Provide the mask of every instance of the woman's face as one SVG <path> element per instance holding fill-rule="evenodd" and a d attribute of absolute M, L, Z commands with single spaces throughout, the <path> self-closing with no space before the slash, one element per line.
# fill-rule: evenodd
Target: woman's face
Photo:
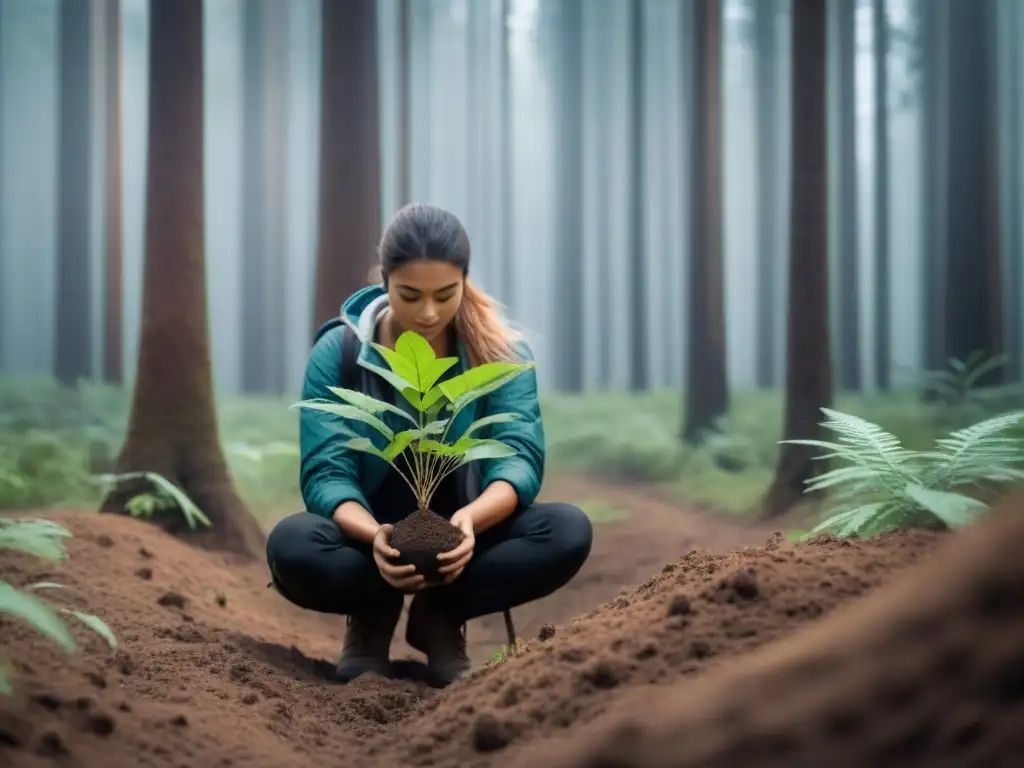
<path fill-rule="evenodd" d="M 403 330 L 413 330 L 431 343 L 439 338 L 456 315 L 462 300 L 463 286 L 463 274 L 461 269 L 447 262 L 432 260 L 415 260 L 393 271 L 388 275 L 387 288 L 392 315 Z"/>

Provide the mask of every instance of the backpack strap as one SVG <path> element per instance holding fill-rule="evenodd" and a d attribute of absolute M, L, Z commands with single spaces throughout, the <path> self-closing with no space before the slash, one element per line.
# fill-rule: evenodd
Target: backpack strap
<path fill-rule="evenodd" d="M 355 333 L 346 324 L 342 323 L 341 379 L 340 386 L 345 389 L 358 390 L 358 363 L 359 341 Z"/>

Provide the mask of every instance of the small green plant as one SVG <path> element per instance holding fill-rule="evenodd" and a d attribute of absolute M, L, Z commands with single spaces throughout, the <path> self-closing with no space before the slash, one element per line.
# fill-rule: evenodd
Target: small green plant
<path fill-rule="evenodd" d="M 7 582 L 0 581 L 0 613 L 11 614 L 24 620 L 37 631 L 53 640 L 67 652 L 77 651 L 76 639 L 61 619 L 60 614 L 71 616 L 98 634 L 113 648 L 117 648 L 117 640 L 110 628 L 97 616 L 66 608 L 55 609 L 31 593 L 43 590 L 62 589 L 63 585 L 52 582 L 38 582 L 29 586 L 26 590 L 19 590 Z M 51 521 L 38 519 L 0 519 L 0 549 L 16 550 L 52 561 L 62 561 L 68 554 L 63 540 L 72 535 L 66 528 Z M 0 694 L 9 695 L 13 693 L 10 667 L 0 662 Z"/>
<path fill-rule="evenodd" d="M 438 358 L 427 340 L 408 330 L 397 339 L 394 349 L 370 341 L 390 368 L 364 364 L 390 384 L 413 407 L 415 416 L 400 406 L 349 389 L 330 387 L 340 403 L 320 398 L 295 403 L 296 407 L 318 410 L 371 427 L 383 440 L 383 446 L 342 426 L 347 448 L 377 456 L 394 468 L 412 490 L 418 510 L 420 526 L 415 523 L 417 509 L 393 528 L 391 545 L 403 555 L 398 562 L 413 562 L 424 577 L 433 578 L 439 565 L 435 556 L 456 546 L 463 534 L 430 510 L 430 501 L 443 480 L 459 467 L 472 461 L 513 456 L 517 450 L 498 440 L 472 436 L 487 426 L 520 419 L 517 413 L 495 413 L 473 421 L 457 439 L 450 440 L 449 431 L 464 408 L 535 366 L 533 362 L 491 362 L 476 366 L 446 380 L 439 380 L 460 359 L 456 357 Z M 383 413 L 396 416 L 410 426 L 397 432 L 382 420 Z M 406 469 L 400 468 L 396 459 L 404 456 Z"/>
<path fill-rule="evenodd" d="M 482 364 L 440 383 L 438 378 L 459 361 L 457 357 L 438 358 L 426 339 L 412 331 L 405 331 L 396 342 L 394 350 L 374 342 L 370 344 L 387 360 L 390 370 L 371 364 L 365 366 L 383 377 L 416 410 L 416 417 L 400 407 L 353 390 L 331 387 L 330 391 L 343 403 L 334 403 L 321 398 L 299 402 L 295 406 L 322 411 L 369 425 L 388 442 L 383 448 L 377 447 L 371 439 L 351 434 L 346 446 L 353 450 L 371 454 L 389 463 L 401 476 L 413 492 L 420 511 L 427 513 L 432 495 L 442 480 L 459 466 L 474 460 L 512 456 L 516 450 L 497 440 L 471 437 L 473 433 L 489 425 L 519 419 L 516 413 L 494 414 L 474 421 L 456 441 L 448 442 L 448 430 L 460 412 L 477 399 L 499 388 L 535 364 L 531 363 L 495 362 Z M 387 411 L 410 423 L 410 428 L 396 433 L 378 417 Z M 394 461 L 407 449 L 412 449 L 413 462 L 407 474 Z"/>
<path fill-rule="evenodd" d="M 130 472 L 128 473 L 99 475 L 97 479 L 106 486 L 106 494 L 123 482 L 142 481 L 148 482 L 153 488 L 152 492 L 139 493 L 129 498 L 125 505 L 125 509 L 132 517 L 150 520 L 155 513 L 179 509 L 192 531 L 200 524 L 211 528 L 212 523 L 182 490 L 158 473 L 150 472 Z"/>
<path fill-rule="evenodd" d="M 961 492 L 970 489 L 982 494 L 995 486 L 1024 480 L 1020 466 L 1024 458 L 1020 441 L 1005 434 L 1024 420 L 1024 410 L 1002 414 L 957 431 L 935 441 L 934 451 L 913 451 L 905 448 L 897 438 L 877 425 L 858 417 L 825 408 L 821 409 L 827 419 L 821 425 L 839 435 L 838 443 L 818 440 L 782 441 L 826 449 L 820 460 L 838 459 L 846 463 L 808 481 L 807 492 L 828 491 L 831 515 L 806 535 L 826 531 L 841 536 L 869 536 L 899 527 L 938 526 L 952 528 L 965 526 L 981 517 L 989 508 L 987 502 Z"/>
<path fill-rule="evenodd" d="M 987 356 L 980 350 L 976 350 L 964 358 L 950 358 L 946 369 L 923 372 L 920 377 L 924 394 L 934 396 L 943 402 L 954 407 L 968 404 L 975 398 L 979 388 L 979 384 L 988 375 L 1006 366 L 1009 362 L 1009 358 L 1006 354 Z"/>

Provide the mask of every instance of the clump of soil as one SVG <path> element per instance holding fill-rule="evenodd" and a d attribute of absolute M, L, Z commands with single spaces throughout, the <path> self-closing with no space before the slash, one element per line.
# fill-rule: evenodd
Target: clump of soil
<path fill-rule="evenodd" d="M 442 563 L 436 559 L 438 555 L 452 550 L 463 540 L 464 534 L 446 519 L 431 511 L 416 511 L 394 525 L 391 535 L 390 545 L 402 554 L 394 560 L 399 565 L 413 564 L 417 572 L 425 577 L 426 584 L 437 584 L 443 580 L 437 572 Z"/>

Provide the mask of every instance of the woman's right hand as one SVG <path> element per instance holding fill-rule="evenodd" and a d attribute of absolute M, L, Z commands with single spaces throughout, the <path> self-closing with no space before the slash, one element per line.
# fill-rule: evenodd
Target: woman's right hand
<path fill-rule="evenodd" d="M 417 591 L 424 586 L 424 576 L 415 573 L 415 565 L 394 565 L 389 558 L 396 558 L 401 554 L 390 546 L 391 525 L 381 525 L 374 536 L 372 547 L 374 560 L 383 578 L 388 584 L 397 589 L 408 592 Z"/>

